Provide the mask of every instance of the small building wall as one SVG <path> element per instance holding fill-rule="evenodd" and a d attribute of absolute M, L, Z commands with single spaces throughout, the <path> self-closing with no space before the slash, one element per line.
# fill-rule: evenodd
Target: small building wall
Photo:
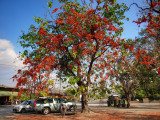
<path fill-rule="evenodd" d="M 4 105 L 8 103 L 9 101 L 9 96 L 0 96 L 0 105 Z"/>
<path fill-rule="evenodd" d="M 9 87 L 8 87 L 0 85 L 0 105 L 3 105 L 8 104 L 10 100 L 10 96 L 17 96 L 18 94 L 17 89 L 16 92 L 12 92 L 12 90 L 15 88 Z"/>

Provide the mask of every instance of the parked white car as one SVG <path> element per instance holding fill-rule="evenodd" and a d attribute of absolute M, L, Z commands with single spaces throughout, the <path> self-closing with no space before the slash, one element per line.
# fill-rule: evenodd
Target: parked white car
<path fill-rule="evenodd" d="M 33 109 L 34 101 L 36 100 L 28 100 L 26 101 L 25 101 L 22 103 L 18 105 L 15 105 L 13 108 L 13 112 L 19 112 L 23 113 L 35 110 Z"/>
<path fill-rule="evenodd" d="M 67 102 L 66 99 L 60 98 L 53 98 L 55 99 L 51 98 L 39 98 L 35 100 L 33 107 L 34 107 L 34 111 L 39 112 L 40 112 L 45 115 L 46 115 L 51 112 L 62 112 L 61 110 L 62 106 L 65 106 L 66 112 L 68 111 L 73 112 L 71 111 L 75 112 L 76 106 L 75 102 Z"/>

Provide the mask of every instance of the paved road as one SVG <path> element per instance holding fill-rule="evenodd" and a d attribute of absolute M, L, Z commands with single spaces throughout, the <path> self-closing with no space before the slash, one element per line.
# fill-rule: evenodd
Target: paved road
<path fill-rule="evenodd" d="M 13 114 L 12 108 L 13 110 L 13 106 L 9 105 L 0 105 L 0 120 L 6 119 L 4 118 L 7 116 L 14 116 L 15 114 L 14 112 Z"/>

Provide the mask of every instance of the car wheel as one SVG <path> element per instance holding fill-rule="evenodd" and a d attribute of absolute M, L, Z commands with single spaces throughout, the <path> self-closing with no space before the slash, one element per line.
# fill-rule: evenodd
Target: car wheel
<path fill-rule="evenodd" d="M 21 111 L 21 113 L 25 113 L 27 111 L 23 108 Z"/>
<path fill-rule="evenodd" d="M 17 111 L 15 110 L 12 111 L 15 113 L 17 113 Z"/>
<path fill-rule="evenodd" d="M 73 112 L 77 111 L 76 110 L 76 106 L 74 105 L 70 106 L 70 109 L 69 110 Z"/>
<path fill-rule="evenodd" d="M 44 108 L 43 107 L 42 114 L 47 115 L 50 111 L 50 109 L 48 108 Z"/>

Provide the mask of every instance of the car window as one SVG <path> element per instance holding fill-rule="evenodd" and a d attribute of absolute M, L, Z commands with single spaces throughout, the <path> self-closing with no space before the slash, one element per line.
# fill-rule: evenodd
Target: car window
<path fill-rule="evenodd" d="M 75 99 L 68 99 L 67 102 L 75 102 Z"/>
<path fill-rule="evenodd" d="M 35 102 L 37 103 L 41 103 L 40 104 L 44 103 L 46 99 L 39 99 Z"/>
<path fill-rule="evenodd" d="M 55 98 L 54 101 L 55 99 L 56 103 L 66 103 L 66 99 L 60 98 Z"/>
<path fill-rule="evenodd" d="M 53 103 L 53 99 L 48 99 L 47 102 L 49 103 Z"/>
<path fill-rule="evenodd" d="M 53 100 L 57 102 L 55 103 L 58 103 L 58 99 L 56 98 Z"/>
<path fill-rule="evenodd" d="M 60 103 L 60 99 L 58 98 L 53 99 L 57 102 L 55 103 Z"/>
<path fill-rule="evenodd" d="M 25 101 L 20 105 L 27 105 L 27 103 L 29 102 Z"/>
<path fill-rule="evenodd" d="M 30 105 L 31 103 L 31 101 L 28 101 L 27 105 Z"/>
<path fill-rule="evenodd" d="M 61 99 L 62 104 L 63 103 L 67 102 L 66 99 Z"/>
<path fill-rule="evenodd" d="M 53 103 L 53 100 L 51 99 L 38 99 L 36 103 L 41 103 L 39 104 L 48 103 Z"/>

